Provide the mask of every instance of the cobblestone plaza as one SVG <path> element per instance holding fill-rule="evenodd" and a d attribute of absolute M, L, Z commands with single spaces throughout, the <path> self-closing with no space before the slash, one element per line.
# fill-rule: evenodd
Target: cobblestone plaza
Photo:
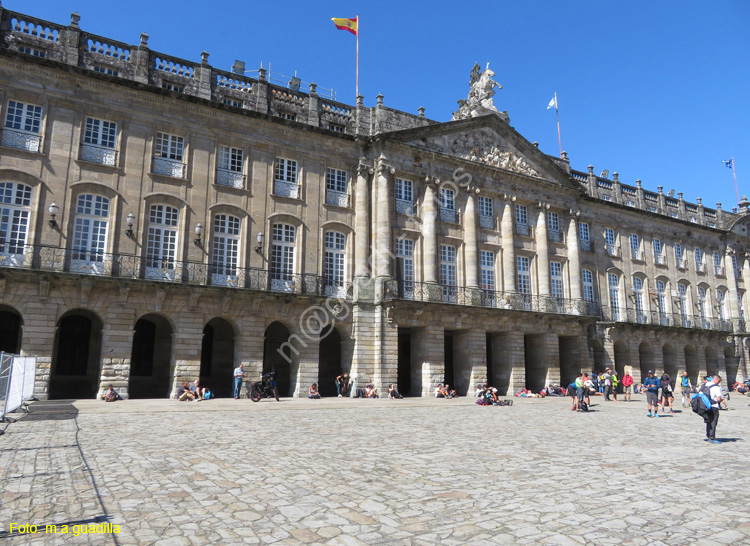
<path fill-rule="evenodd" d="M 702 420 L 688 411 L 657 419 L 646 419 L 645 401 L 597 403 L 587 415 L 569 411 L 569 399 L 516 399 L 512 407 L 477 407 L 471 398 L 445 400 L 409 398 L 401 401 L 344 399 L 260 401 L 217 400 L 191 404 L 165 400 L 134 400 L 115 403 L 50 401 L 32 405 L 32 414 L 9 426 L 0 440 L 0 540 L 6 544 L 318 544 L 341 545 L 382 544 L 634 544 L 750 544 L 750 513 L 747 508 L 746 463 L 750 458 L 747 399 L 737 396 L 730 401 L 731 411 L 721 413 L 717 435 L 726 440 L 721 446 L 704 443 Z M 73 524 L 106 523 L 120 526 L 118 534 L 72 534 Z M 40 532 L 30 535 L 8 534 L 11 523 L 37 525 Z M 45 534 L 46 525 L 70 525 L 70 534 Z"/>

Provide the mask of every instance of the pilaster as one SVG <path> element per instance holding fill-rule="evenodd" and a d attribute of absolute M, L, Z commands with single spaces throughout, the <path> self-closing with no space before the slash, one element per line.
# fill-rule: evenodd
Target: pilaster
<path fill-rule="evenodd" d="M 582 300 L 582 295 L 581 273 L 580 256 L 580 250 L 578 236 L 578 224 L 577 220 L 580 214 L 580 211 L 571 210 L 568 228 L 567 240 L 568 262 L 568 270 L 570 282 L 570 297 L 573 301 Z"/>
<path fill-rule="evenodd" d="M 502 250 L 502 265 L 503 291 L 508 292 L 516 292 L 515 275 L 515 259 L 514 236 L 513 207 L 513 201 L 515 201 L 515 196 L 511 197 L 506 195 L 506 199 L 504 203 L 501 224 Z"/>
<path fill-rule="evenodd" d="M 373 174 L 373 169 L 361 161 L 358 166 L 355 193 L 355 269 L 354 276 L 360 278 L 369 277 L 371 272 L 368 265 L 370 245 L 369 227 L 370 225 L 369 204 L 368 177 Z"/>
<path fill-rule="evenodd" d="M 392 201 L 391 203 L 390 179 L 395 172 L 394 168 L 384 162 L 385 158 L 381 155 L 376 170 L 377 214 L 376 223 L 374 228 L 376 245 L 374 254 L 375 270 L 375 276 L 381 278 L 387 278 L 391 277 L 392 250 L 391 245 L 392 239 L 391 227 L 392 229 L 391 215 Z"/>
<path fill-rule="evenodd" d="M 425 192 L 423 204 L 423 246 L 424 282 L 428 284 L 438 284 L 437 263 L 437 214 L 438 206 L 436 202 L 435 184 L 436 179 L 425 178 Z"/>
<path fill-rule="evenodd" d="M 464 219 L 464 238 L 466 285 L 469 288 L 478 288 L 478 270 L 479 266 L 478 259 L 477 236 L 477 221 L 475 201 L 475 193 L 478 193 L 478 189 L 469 188 L 467 196 Z"/>
<path fill-rule="evenodd" d="M 538 206 L 539 208 L 537 219 L 535 236 L 537 255 L 538 294 L 541 296 L 550 296 L 550 281 L 548 241 L 546 218 L 547 211 L 550 207 L 549 204 L 539 202 Z"/>

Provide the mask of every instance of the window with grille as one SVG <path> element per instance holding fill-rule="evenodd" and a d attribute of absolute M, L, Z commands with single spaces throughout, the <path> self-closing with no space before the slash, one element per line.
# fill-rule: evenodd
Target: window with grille
<path fill-rule="evenodd" d="M 155 157 L 178 161 L 182 161 L 184 150 L 184 137 L 173 135 L 165 133 L 157 133 L 155 145 Z"/>
<path fill-rule="evenodd" d="M 414 240 L 406 238 L 398 238 L 396 241 L 397 273 L 401 282 L 402 297 L 413 298 L 414 292 L 414 283 L 415 279 L 414 264 Z"/>
<path fill-rule="evenodd" d="M 240 238 L 241 220 L 237 217 L 225 214 L 218 214 L 214 216 L 212 251 L 213 274 L 223 276 L 236 276 L 238 271 L 239 258 Z"/>
<path fill-rule="evenodd" d="M 641 259 L 640 247 L 641 243 L 640 238 L 637 234 L 630 234 L 631 255 L 632 259 L 639 260 Z"/>
<path fill-rule="evenodd" d="M 30 133 L 39 133 L 40 129 L 42 110 L 41 106 L 32 105 L 10 100 L 8 103 L 5 125 L 6 128 L 13 129 Z"/>
<path fill-rule="evenodd" d="M 441 208 L 448 210 L 455 210 L 455 194 L 454 190 L 445 188 L 440 188 L 440 204 Z"/>
<path fill-rule="evenodd" d="M 683 256 L 683 252 L 681 244 L 675 243 L 674 246 L 674 254 L 677 266 L 681 268 Z"/>
<path fill-rule="evenodd" d="M 703 287 L 698 287 L 698 306 L 701 319 L 706 319 L 706 289 Z"/>
<path fill-rule="evenodd" d="M 179 212 L 176 208 L 163 204 L 151 205 L 149 213 L 149 226 L 147 234 L 147 250 L 146 257 L 147 277 L 151 276 L 147 270 L 151 269 L 151 274 L 155 277 L 160 277 L 165 274 L 167 278 L 173 278 L 175 266 L 177 231 Z"/>
<path fill-rule="evenodd" d="M 547 212 L 547 223 L 549 231 L 560 232 L 560 225 L 559 214 L 555 212 Z"/>
<path fill-rule="evenodd" d="M 528 224 L 528 214 L 527 207 L 523 205 L 516 205 L 515 207 L 516 219 L 516 223 L 526 225 Z"/>
<path fill-rule="evenodd" d="M 328 168 L 326 178 L 327 189 L 333 191 L 345 193 L 347 192 L 348 178 L 347 172 L 343 170 Z"/>
<path fill-rule="evenodd" d="M 456 247 L 448 245 L 441 245 L 440 250 L 441 263 L 440 274 L 440 282 L 443 288 L 443 295 L 444 301 L 453 301 L 457 293 L 457 276 L 456 253 Z"/>
<path fill-rule="evenodd" d="M 110 206 L 110 200 L 100 195 L 84 194 L 78 196 L 73 241 L 73 252 L 71 257 L 74 262 L 103 262 L 107 237 Z"/>
<path fill-rule="evenodd" d="M 657 304 L 660 315 L 664 315 L 666 312 L 666 286 L 663 281 L 657 280 L 656 284 Z"/>
<path fill-rule="evenodd" d="M 326 286 L 332 289 L 339 289 L 344 287 L 345 279 L 345 262 L 346 236 L 342 233 L 334 231 L 327 231 L 324 238 L 325 242 L 324 259 L 324 269 L 323 273 L 325 280 Z M 327 295 L 335 295 L 332 292 Z"/>
<path fill-rule="evenodd" d="M 584 300 L 588 302 L 592 302 L 596 301 L 595 296 L 593 279 L 593 275 L 591 271 L 586 269 L 582 270 L 582 274 L 583 292 Z"/>
<path fill-rule="evenodd" d="M 610 304 L 613 320 L 620 320 L 620 312 L 619 276 L 613 273 L 608 273 L 609 294 Z"/>
<path fill-rule="evenodd" d="M 662 255 L 662 248 L 661 241 L 655 237 L 652 241 L 655 262 L 658 264 L 663 264 Z"/>
<path fill-rule="evenodd" d="M 22 257 L 24 250 L 28 231 L 32 191 L 31 187 L 23 184 L 11 182 L 1 182 L 0 187 L 0 261 L 9 265 L 19 266 L 23 264 Z"/>
<path fill-rule="evenodd" d="M 605 234 L 606 244 L 609 246 L 614 246 L 616 243 L 616 239 L 614 230 L 610 228 L 605 228 Z"/>
<path fill-rule="evenodd" d="M 633 277 L 633 288 L 635 304 L 635 308 L 638 322 L 642 322 L 642 318 L 644 313 L 644 304 L 643 283 L 643 279 L 639 277 Z"/>
<path fill-rule="evenodd" d="M 550 283 L 551 293 L 553 297 L 560 299 L 564 299 L 562 268 L 562 264 L 559 262 L 550 262 Z"/>
<path fill-rule="evenodd" d="M 219 169 L 237 173 L 242 173 L 243 171 L 244 153 L 242 149 L 226 146 L 220 146 L 218 155 Z"/>
<path fill-rule="evenodd" d="M 495 291 L 495 252 L 482 250 L 480 254 L 481 284 L 481 289 L 488 291 Z"/>
<path fill-rule="evenodd" d="M 274 172 L 275 180 L 278 181 L 290 183 L 296 183 L 297 177 L 297 161 L 281 158 L 277 158 L 275 164 Z"/>
<path fill-rule="evenodd" d="M 84 136 L 84 143 L 97 146 L 109 148 L 115 148 L 117 129 L 117 124 L 113 122 L 89 117 L 87 118 Z"/>
<path fill-rule="evenodd" d="M 287 283 L 293 280 L 296 230 L 295 226 L 284 224 L 274 224 L 272 228 L 272 238 L 270 268 L 272 281 L 281 281 L 275 285 L 274 289 L 281 289 L 290 288 L 289 284 L 284 285 L 279 283 Z"/>
<path fill-rule="evenodd" d="M 531 295 L 530 268 L 530 261 L 528 257 L 522 256 L 517 256 L 517 273 L 518 291 L 522 294 L 527 295 Z"/>

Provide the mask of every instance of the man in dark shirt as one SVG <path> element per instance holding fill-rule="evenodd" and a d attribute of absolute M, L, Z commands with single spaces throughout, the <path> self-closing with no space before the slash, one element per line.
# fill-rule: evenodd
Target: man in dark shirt
<path fill-rule="evenodd" d="M 177 392 L 177 397 L 179 401 L 190 401 L 194 400 L 195 396 L 191 390 L 188 382 L 184 381 L 182 385 Z"/>
<path fill-rule="evenodd" d="M 644 381 L 643 384 L 647 391 L 646 393 L 649 413 L 648 412 L 648 417 L 659 417 L 658 412 L 658 402 L 659 380 L 654 377 L 654 372 L 649 369 L 648 375 Z M 653 407 L 653 415 L 652 412 L 652 405 Z"/>

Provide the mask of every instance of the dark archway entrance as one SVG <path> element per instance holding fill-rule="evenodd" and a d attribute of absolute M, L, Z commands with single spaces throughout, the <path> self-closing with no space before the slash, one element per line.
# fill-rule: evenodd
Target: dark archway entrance
<path fill-rule="evenodd" d="M 95 398 L 97 393 L 100 365 L 102 323 L 94 314 L 84 310 L 75 310 L 67 313 L 59 320 L 55 336 L 50 380 L 49 399 L 76 399 Z"/>
<path fill-rule="evenodd" d="M 291 369 L 292 353 L 288 344 L 283 349 L 283 354 L 278 351 L 289 339 L 290 333 L 287 327 L 283 324 L 279 322 L 272 322 L 265 331 L 264 348 L 263 372 L 270 371 L 273 367 L 276 373 L 277 385 L 279 396 L 290 396 L 291 380 Z"/>
<path fill-rule="evenodd" d="M 694 384 L 698 384 L 696 382 L 699 372 L 699 367 L 697 353 L 695 348 L 691 345 L 686 345 L 684 350 L 686 367 L 686 371 L 688 372 L 688 376 Z M 674 380 L 676 380 L 676 377 L 670 374 L 670 377 Z"/>
<path fill-rule="evenodd" d="M 232 398 L 233 393 L 234 347 L 235 331 L 231 324 L 224 319 L 218 317 L 209 321 L 204 328 L 202 341 L 200 375 L 200 381 L 203 386 L 208 387 L 214 396 Z"/>
<path fill-rule="evenodd" d="M 712 347 L 709 346 L 705 348 L 706 370 L 708 374 L 713 375 L 718 372 L 718 359 L 716 350 Z M 690 376 L 691 380 L 697 385 L 696 377 Z M 727 381 L 727 383 L 729 379 L 729 375 Z"/>
<path fill-rule="evenodd" d="M 172 327 L 168 320 L 157 314 L 147 314 L 138 320 L 135 325 L 131 356 L 130 377 L 128 391 L 130 399 L 147 398 L 160 398 L 169 397 L 171 389 L 172 349 Z"/>
<path fill-rule="evenodd" d="M 737 376 L 739 367 L 739 357 L 735 355 L 733 348 L 729 347 L 725 347 L 724 354 L 727 378 L 724 386 L 729 386 L 736 381 Z"/>
<path fill-rule="evenodd" d="M 454 333 L 451 331 L 444 331 L 444 372 L 443 383 L 451 386 L 451 390 L 455 388 L 454 351 Z"/>
<path fill-rule="evenodd" d="M 341 361 L 341 337 L 337 329 L 330 324 L 321 334 L 321 338 L 319 346 L 319 358 L 318 385 L 319 393 L 324 397 L 334 397 L 337 395 L 336 386 L 336 377 L 342 374 Z"/>
<path fill-rule="evenodd" d="M 614 345 L 614 352 L 615 368 L 618 378 L 618 386 L 616 392 L 622 392 L 622 379 L 624 375 L 625 366 L 631 366 L 629 349 L 626 343 L 620 340 L 617 340 Z"/>
<path fill-rule="evenodd" d="M 559 336 L 559 353 L 561 385 L 568 385 L 576 380 L 578 373 L 582 372 L 578 346 L 579 338 L 576 336 Z"/>
<path fill-rule="evenodd" d="M 527 389 L 537 393 L 546 386 L 547 370 L 547 360 L 545 351 L 544 336 L 539 334 L 526 334 L 524 337 L 524 356 L 525 372 L 526 376 L 525 381 L 525 386 Z"/>
<path fill-rule="evenodd" d="M 592 353 L 594 366 L 593 372 L 597 374 L 603 373 L 604 369 L 604 352 L 602 342 L 598 339 L 590 339 L 590 345 Z"/>
<path fill-rule="evenodd" d="M 0 352 L 4 352 L 14 354 L 19 354 L 21 348 L 22 322 L 20 315 L 14 311 L 12 311 L 4 308 L 0 310 Z"/>
<path fill-rule="evenodd" d="M 641 383 L 647 376 L 649 371 L 654 371 L 654 355 L 653 350 L 650 344 L 646 342 L 642 342 L 639 346 L 639 351 L 640 379 Z"/>
<path fill-rule="evenodd" d="M 671 344 L 668 343 L 664 345 L 662 350 L 663 354 L 663 368 L 662 373 L 667 373 L 671 379 L 675 379 L 677 372 L 677 363 L 676 354 L 675 350 Z M 659 376 L 660 374 L 655 370 L 655 375 Z"/>
<path fill-rule="evenodd" d="M 411 351 L 412 351 L 411 334 L 410 329 L 398 328 L 398 357 L 397 386 L 398 392 L 405 396 L 411 395 L 412 386 Z"/>

